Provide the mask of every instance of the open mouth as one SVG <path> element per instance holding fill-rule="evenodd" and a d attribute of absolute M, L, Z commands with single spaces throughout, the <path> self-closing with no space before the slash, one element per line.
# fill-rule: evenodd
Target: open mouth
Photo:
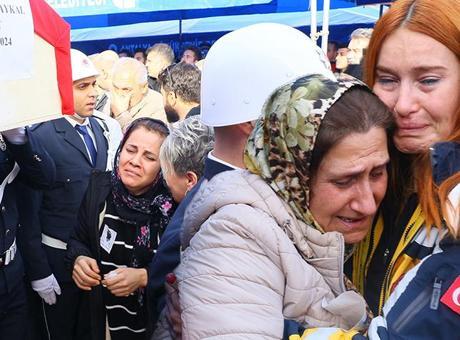
<path fill-rule="evenodd" d="M 346 226 L 350 228 L 356 227 L 360 225 L 364 222 L 366 221 L 367 217 L 353 218 L 346 217 L 342 216 L 337 216 L 345 225 Z"/>

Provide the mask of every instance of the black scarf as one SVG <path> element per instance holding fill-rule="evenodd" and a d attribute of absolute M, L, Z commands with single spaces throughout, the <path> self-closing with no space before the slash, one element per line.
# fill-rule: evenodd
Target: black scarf
<path fill-rule="evenodd" d="M 112 190 L 111 195 L 117 215 L 124 220 L 124 222 L 136 226 L 136 233 L 133 248 L 133 255 L 131 260 L 130 267 L 137 268 L 142 268 L 147 266 L 151 262 L 155 249 L 157 249 L 160 237 L 167 226 L 174 212 L 176 205 L 162 179 L 161 172 L 157 177 L 150 189 L 145 193 L 138 196 L 134 196 L 129 193 L 122 182 L 116 166 L 111 175 Z M 144 304 L 145 288 L 140 288 L 137 292 L 137 298 L 139 305 L 138 313 L 140 317 L 145 312 L 143 308 Z"/>
<path fill-rule="evenodd" d="M 130 265 L 135 268 L 145 267 L 150 262 L 153 255 L 153 251 L 158 247 L 158 242 L 159 238 L 165 229 L 175 209 L 175 204 L 160 174 L 147 192 L 139 196 L 135 196 L 131 195 L 122 183 L 117 167 L 112 171 L 111 178 L 112 190 L 111 195 L 117 214 L 121 218 L 127 223 L 136 226 L 136 235 L 134 244 L 132 261 Z"/>

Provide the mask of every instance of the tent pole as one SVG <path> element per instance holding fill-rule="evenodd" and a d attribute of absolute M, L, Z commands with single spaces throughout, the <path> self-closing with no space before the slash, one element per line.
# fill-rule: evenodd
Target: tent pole
<path fill-rule="evenodd" d="M 183 47 L 182 44 L 183 44 L 182 39 L 182 14 L 181 17 L 179 19 L 179 41 L 180 49 L 181 51 Z"/>
<path fill-rule="evenodd" d="M 317 38 L 317 0 L 310 0 L 310 18 L 311 16 L 310 25 L 310 29 L 311 29 L 310 33 L 310 37 L 316 44 Z"/>
<path fill-rule="evenodd" d="M 322 29 L 321 33 L 322 37 L 321 47 L 325 54 L 327 54 L 328 43 L 329 29 L 329 20 L 330 4 L 330 0 L 324 0 L 323 3 L 323 16 Z"/>

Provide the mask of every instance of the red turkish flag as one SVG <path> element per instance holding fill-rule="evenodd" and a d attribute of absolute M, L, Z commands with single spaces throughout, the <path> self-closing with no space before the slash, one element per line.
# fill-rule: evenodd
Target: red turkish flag
<path fill-rule="evenodd" d="M 70 25 L 66 22 L 43 0 L 29 0 L 32 13 L 35 33 L 50 44 L 55 47 L 55 58 L 56 58 L 58 85 L 62 103 L 62 113 L 67 114 L 74 114 L 73 101 L 72 76 L 70 56 Z"/>
<path fill-rule="evenodd" d="M 459 275 L 456 279 L 442 297 L 440 301 L 458 314 L 460 314 L 460 277 Z"/>

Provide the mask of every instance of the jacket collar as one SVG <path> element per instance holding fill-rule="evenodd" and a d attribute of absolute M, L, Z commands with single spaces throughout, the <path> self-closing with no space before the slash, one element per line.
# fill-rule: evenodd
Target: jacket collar
<path fill-rule="evenodd" d="M 61 118 L 54 121 L 54 126 L 57 133 L 62 133 L 65 141 L 73 147 L 80 151 L 90 165 L 92 164 L 83 141 L 78 134 L 74 127 L 64 118 Z M 95 137 L 96 146 L 97 150 L 97 155 L 96 164 L 95 168 L 101 170 L 105 170 L 107 162 L 107 142 L 104 137 L 102 129 L 95 119 L 89 116 L 89 121 Z"/>
<path fill-rule="evenodd" d="M 210 158 L 209 155 L 205 160 L 204 177 L 208 180 L 212 179 L 214 176 L 222 172 L 230 170 L 234 170 L 231 167 L 221 162 L 214 158 Z"/>

